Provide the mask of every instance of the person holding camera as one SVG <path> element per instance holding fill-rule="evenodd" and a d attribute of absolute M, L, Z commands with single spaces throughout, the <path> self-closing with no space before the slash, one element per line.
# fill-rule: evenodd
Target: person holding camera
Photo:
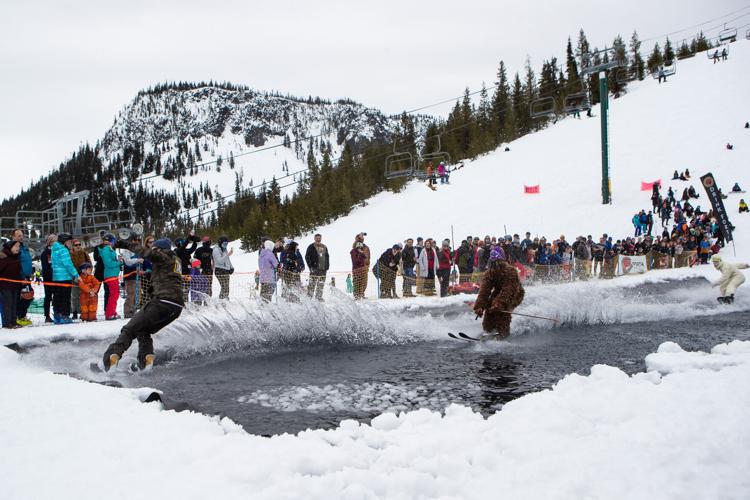
<path fill-rule="evenodd" d="M 181 271 L 183 276 L 189 276 L 191 273 L 191 257 L 196 250 L 199 240 L 201 239 L 195 236 L 195 231 L 191 230 L 187 238 L 180 238 L 175 241 L 175 248 L 174 252 L 181 262 Z M 190 241 L 193 244 L 188 248 Z"/>
<path fill-rule="evenodd" d="M 235 271 L 230 258 L 233 254 L 233 248 L 227 249 L 228 245 L 228 238 L 222 235 L 218 240 L 217 244 L 214 248 L 213 252 L 214 272 L 220 284 L 220 293 L 219 298 L 224 299 L 229 297 L 229 287 L 230 275 Z"/>

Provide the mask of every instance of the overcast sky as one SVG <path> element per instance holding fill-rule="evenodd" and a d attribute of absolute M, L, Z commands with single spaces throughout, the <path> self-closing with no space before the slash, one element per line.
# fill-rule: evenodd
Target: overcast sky
<path fill-rule="evenodd" d="M 492 84 L 499 60 L 503 58 L 511 71 L 520 70 L 528 54 L 536 71 L 544 58 L 563 57 L 566 39 L 584 29 L 591 44 L 602 46 L 620 32 L 627 39 L 635 28 L 643 38 L 666 34 L 749 7 L 727 18 L 737 26 L 750 23 L 750 0 L 677 0 L 610 2 L 590 0 L 551 1 L 459 0 L 381 0 L 365 2 L 336 0 L 265 2 L 230 0 L 121 0 L 0 0 L 0 168 L 3 174 L 0 198 L 19 192 L 30 180 L 50 171 L 82 143 L 100 140 L 119 110 L 129 103 L 140 89 L 164 81 L 225 80 L 263 90 L 331 98 L 348 97 L 388 113 L 396 113 L 460 95 L 466 86 L 477 90 L 483 81 Z M 671 36 L 675 41 L 693 35 L 697 28 Z M 426 111 L 445 115 L 450 104 Z M 722 23 L 723 19 L 701 26 L 708 29 Z M 644 44 L 644 53 L 654 45 Z"/>

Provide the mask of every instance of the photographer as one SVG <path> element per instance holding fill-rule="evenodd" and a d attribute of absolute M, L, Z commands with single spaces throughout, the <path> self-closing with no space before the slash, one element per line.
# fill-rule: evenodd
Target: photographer
<path fill-rule="evenodd" d="M 201 239 L 195 236 L 195 231 L 191 230 L 188 237 L 178 239 L 174 242 L 176 247 L 174 251 L 175 255 L 180 259 L 181 265 L 181 272 L 184 277 L 190 275 L 191 265 L 191 257 L 196 250 L 199 240 Z M 188 247 L 188 242 L 193 242 L 189 249 Z"/>

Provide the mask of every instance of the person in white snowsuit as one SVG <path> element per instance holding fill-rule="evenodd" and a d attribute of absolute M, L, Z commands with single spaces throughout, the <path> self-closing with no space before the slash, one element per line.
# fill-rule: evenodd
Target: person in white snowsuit
<path fill-rule="evenodd" d="M 731 304 L 734 300 L 734 295 L 738 287 L 742 285 L 745 281 L 745 277 L 739 269 L 746 269 L 750 266 L 744 263 L 732 264 L 723 261 L 719 255 L 715 255 L 711 258 L 715 268 L 722 273 L 718 280 L 714 281 L 711 285 L 714 287 L 719 285 L 721 296 L 716 299 L 721 303 Z"/>

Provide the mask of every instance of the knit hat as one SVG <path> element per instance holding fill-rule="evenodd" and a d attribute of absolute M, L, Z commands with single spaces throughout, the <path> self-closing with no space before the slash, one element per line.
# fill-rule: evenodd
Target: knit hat
<path fill-rule="evenodd" d="M 57 239 L 58 242 L 62 244 L 72 239 L 72 235 L 69 233 L 59 233 Z"/>
<path fill-rule="evenodd" d="M 8 240 L 3 243 L 2 248 L 7 251 L 10 252 L 10 250 L 15 244 L 20 243 L 14 240 Z"/>
<path fill-rule="evenodd" d="M 490 261 L 496 261 L 501 259 L 502 255 L 501 251 L 499 247 L 496 247 L 491 250 L 489 258 Z"/>
<path fill-rule="evenodd" d="M 93 267 L 89 262 L 85 262 L 79 266 L 79 271 L 82 272 L 86 269 L 90 269 Z"/>
<path fill-rule="evenodd" d="M 195 259 L 191 264 L 191 266 L 193 269 L 200 268 L 201 264 L 200 260 Z"/>
<path fill-rule="evenodd" d="M 157 248 L 159 248 L 165 250 L 169 250 L 172 248 L 172 244 L 170 240 L 167 238 L 160 238 L 162 239 L 155 240 L 152 245 Z"/>
<path fill-rule="evenodd" d="M 397 243 L 392 246 L 393 251 L 394 250 L 401 250 L 402 247 L 401 244 Z"/>
<path fill-rule="evenodd" d="M 113 234 L 109 233 L 108 233 L 104 235 L 102 239 L 111 243 L 115 243 L 117 239 Z M 60 234 L 58 237 L 58 241 L 60 238 Z"/>

